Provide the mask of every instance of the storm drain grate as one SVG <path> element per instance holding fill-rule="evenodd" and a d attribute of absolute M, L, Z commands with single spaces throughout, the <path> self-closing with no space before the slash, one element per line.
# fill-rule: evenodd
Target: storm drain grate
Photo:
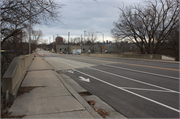
<path fill-rule="evenodd" d="M 62 71 L 55 71 L 59 74 L 64 74 L 64 72 Z"/>
<path fill-rule="evenodd" d="M 93 95 L 88 91 L 84 91 L 86 92 L 80 92 L 78 93 L 82 96 L 86 96 Z"/>

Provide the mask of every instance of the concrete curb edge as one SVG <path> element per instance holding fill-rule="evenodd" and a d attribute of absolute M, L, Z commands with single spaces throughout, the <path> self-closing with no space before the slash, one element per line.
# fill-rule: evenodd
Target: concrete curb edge
<path fill-rule="evenodd" d="M 70 85 L 66 83 L 62 77 L 56 73 L 56 71 L 53 72 L 56 74 L 56 75 L 67 89 L 67 91 L 68 89 L 70 93 L 81 103 L 92 116 L 96 119 L 104 119 L 96 112 L 95 112 L 93 108 L 79 95 Z"/>

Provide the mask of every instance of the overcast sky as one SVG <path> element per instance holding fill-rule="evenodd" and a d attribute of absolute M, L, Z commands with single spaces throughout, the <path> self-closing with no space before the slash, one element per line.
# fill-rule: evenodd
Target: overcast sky
<path fill-rule="evenodd" d="M 113 27 L 113 22 L 118 20 L 119 16 L 119 10 L 116 8 L 119 7 L 136 4 L 143 4 L 145 0 L 97 0 L 97 2 L 96 2 L 92 0 L 60 0 L 57 2 L 61 1 L 62 4 L 66 4 L 64 5 L 63 9 L 59 9 L 63 12 L 61 13 L 62 17 L 60 19 L 62 23 L 56 22 L 48 22 L 47 24 L 35 26 L 35 30 L 40 30 L 44 33 L 43 39 L 49 43 L 49 37 L 51 37 L 50 41 L 51 43 L 53 38 L 52 35 L 58 34 L 63 37 L 63 38 L 68 39 L 68 32 L 70 32 L 70 38 L 80 37 L 81 35 L 84 36 L 84 31 L 86 31 L 93 30 L 94 32 L 98 31 L 103 33 L 104 34 L 104 38 L 105 42 L 107 40 L 112 41 L 113 39 L 111 34 L 111 30 Z M 103 38 L 101 33 L 98 33 L 97 36 L 99 41 L 102 41 Z"/>

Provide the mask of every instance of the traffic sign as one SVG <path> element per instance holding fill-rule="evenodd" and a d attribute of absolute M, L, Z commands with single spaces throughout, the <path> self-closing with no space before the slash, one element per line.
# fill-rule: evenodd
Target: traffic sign
<path fill-rule="evenodd" d="M 106 47 L 102 46 L 102 50 L 103 49 Z"/>

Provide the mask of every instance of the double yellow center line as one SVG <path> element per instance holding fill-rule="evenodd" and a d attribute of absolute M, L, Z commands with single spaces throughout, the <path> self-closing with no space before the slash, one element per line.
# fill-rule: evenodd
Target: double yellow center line
<path fill-rule="evenodd" d="M 124 64 L 137 66 L 146 67 L 152 68 L 163 69 L 167 70 L 180 71 L 179 69 L 166 68 L 162 67 L 151 66 L 145 65 L 133 64 L 129 63 L 125 63 L 119 62 L 119 64 Z"/>
<path fill-rule="evenodd" d="M 153 68 L 160 69 L 169 70 L 176 71 L 180 71 L 179 69 L 175 69 L 162 67 L 151 66 L 147 65 L 133 64 L 129 63 L 117 62 L 108 61 L 93 59 L 91 59 L 79 57 L 74 57 L 72 58 L 77 58 L 82 59 L 91 60 L 103 62 L 114 63 L 123 64 L 136 66 L 145 67 Z"/>

